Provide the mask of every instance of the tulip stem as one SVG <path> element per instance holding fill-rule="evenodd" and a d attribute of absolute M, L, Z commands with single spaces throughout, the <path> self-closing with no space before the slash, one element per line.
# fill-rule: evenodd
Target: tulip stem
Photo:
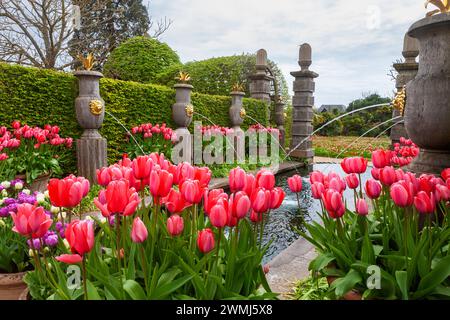
<path fill-rule="evenodd" d="M 216 265 L 218 269 L 219 259 L 219 253 L 221 241 L 222 235 L 222 228 L 217 229 L 219 230 L 218 242 L 216 254 Z"/>
<path fill-rule="evenodd" d="M 85 258 L 83 255 L 82 263 L 83 281 L 84 296 L 85 300 L 88 300 L 87 281 L 86 270 L 86 263 Z"/>
<path fill-rule="evenodd" d="M 299 210 L 300 211 L 301 210 L 300 207 L 301 209 L 300 204 L 300 200 L 299 193 L 296 193 L 297 202 Z"/>
<path fill-rule="evenodd" d="M 143 270 L 144 278 L 144 282 L 147 293 L 147 294 L 149 293 L 148 286 L 148 279 L 147 262 L 145 256 L 145 252 L 143 246 L 141 245 L 138 247 L 140 248 L 141 260 Z"/>
<path fill-rule="evenodd" d="M 123 285 L 122 280 L 123 282 L 122 275 L 121 264 L 120 259 L 121 261 L 120 252 L 120 215 L 118 214 L 117 213 L 115 218 L 116 230 L 116 244 L 118 267 L 119 280 L 121 285 L 122 295 L 124 292 Z"/>

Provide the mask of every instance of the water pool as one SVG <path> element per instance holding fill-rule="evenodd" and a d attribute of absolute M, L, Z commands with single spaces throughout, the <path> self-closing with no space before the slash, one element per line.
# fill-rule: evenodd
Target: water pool
<path fill-rule="evenodd" d="M 297 171 L 293 171 L 277 175 L 277 185 L 283 188 L 286 193 L 285 200 L 280 208 L 271 212 L 267 223 L 263 237 L 264 246 L 272 240 L 272 241 L 264 258 L 263 263 L 267 263 L 296 240 L 300 237 L 294 228 L 305 230 L 305 224 L 313 220 L 319 220 L 317 213 L 321 208 L 319 201 L 312 198 L 309 177 L 310 172 L 306 169 L 301 169 Z M 296 195 L 289 190 L 287 183 L 287 178 L 297 173 L 303 177 L 303 189 L 300 195 L 300 211 L 298 207 Z M 320 163 L 313 166 L 314 171 L 318 170 L 326 174 L 334 171 L 342 177 L 346 175 L 339 164 Z M 353 194 L 353 190 L 347 189 L 344 193 L 344 198 L 349 209 L 354 209 Z M 363 183 L 371 177 L 369 169 L 362 177 Z"/>

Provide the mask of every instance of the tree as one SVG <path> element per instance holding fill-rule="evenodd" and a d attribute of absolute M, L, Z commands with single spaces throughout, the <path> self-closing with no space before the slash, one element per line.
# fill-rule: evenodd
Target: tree
<path fill-rule="evenodd" d="M 96 0 L 87 5 L 79 4 L 81 20 L 80 23 L 80 29 L 76 30 L 73 38 L 70 42 L 70 54 L 75 60 L 79 53 L 85 54 L 89 52 L 94 53 L 97 63 L 96 68 L 100 70 L 111 52 L 123 42 L 132 37 L 148 35 L 154 38 L 158 38 L 168 29 L 172 22 L 166 18 L 157 22 L 150 20 L 146 7 L 142 4 L 142 0 Z M 74 0 L 77 5 L 79 1 L 83 2 L 85 0 Z"/>

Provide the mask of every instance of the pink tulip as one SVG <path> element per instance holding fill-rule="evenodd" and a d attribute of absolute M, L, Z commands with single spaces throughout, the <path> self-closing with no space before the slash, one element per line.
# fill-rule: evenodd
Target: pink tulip
<path fill-rule="evenodd" d="M 331 179 L 328 184 L 328 189 L 332 189 L 341 193 L 346 189 L 346 183 L 340 177 L 336 177 Z"/>
<path fill-rule="evenodd" d="M 302 191 L 302 179 L 299 175 L 295 175 L 287 179 L 287 182 L 290 189 L 293 193 L 298 193 Z"/>
<path fill-rule="evenodd" d="M 202 200 L 203 194 L 203 190 L 200 186 L 200 184 L 198 180 L 194 180 L 186 179 L 180 186 L 180 190 L 181 194 L 185 200 L 189 203 L 193 204 L 197 204 L 201 202 Z"/>
<path fill-rule="evenodd" d="M 219 199 L 223 199 L 224 201 L 228 201 L 228 196 L 224 191 L 223 189 L 216 189 L 210 190 L 206 189 L 203 196 L 204 200 L 204 210 L 207 215 L 209 215 L 212 208 L 216 205 L 219 200 Z"/>
<path fill-rule="evenodd" d="M 208 228 L 201 231 L 199 231 L 197 239 L 197 245 L 201 253 L 207 253 L 213 250 L 215 245 L 214 236 L 214 235 L 211 229 Z"/>
<path fill-rule="evenodd" d="M 255 178 L 253 174 L 247 174 L 243 191 L 249 196 L 251 196 L 252 195 L 254 190 L 256 187 L 256 182 Z"/>
<path fill-rule="evenodd" d="M 263 169 L 258 172 L 256 176 L 256 183 L 258 187 L 261 187 L 267 190 L 272 190 L 275 186 L 275 177 L 273 173 L 267 170 Z"/>
<path fill-rule="evenodd" d="M 133 222 L 131 234 L 131 238 L 134 243 L 142 243 L 146 240 L 148 236 L 148 232 L 146 227 L 145 225 L 139 217 L 136 217 Z"/>
<path fill-rule="evenodd" d="M 285 197 L 285 193 L 282 188 L 276 187 L 270 191 L 270 196 L 269 209 L 278 209 L 281 205 Z"/>
<path fill-rule="evenodd" d="M 253 193 L 251 197 L 252 207 L 253 210 L 258 213 L 264 213 L 268 211 L 271 197 L 271 192 L 268 190 L 263 189 L 265 188 L 257 188 Z"/>
<path fill-rule="evenodd" d="M 262 221 L 263 213 L 259 213 L 253 210 L 252 209 L 250 216 L 250 220 L 255 223 L 258 223 Z"/>
<path fill-rule="evenodd" d="M 231 195 L 229 201 L 229 210 L 231 210 L 232 216 L 237 218 L 238 219 L 242 219 L 246 216 L 249 211 L 251 207 L 251 203 L 250 199 L 245 192 L 241 191 Z"/>
<path fill-rule="evenodd" d="M 311 184 L 313 184 L 317 182 L 324 184 L 324 174 L 318 171 L 315 171 L 310 174 L 310 180 Z"/>
<path fill-rule="evenodd" d="M 93 222 L 88 220 L 78 221 L 80 220 L 75 220 L 70 223 L 67 227 L 65 232 L 65 236 L 70 246 L 73 255 L 62 255 L 56 258 L 56 260 L 66 263 L 72 264 L 81 262 L 85 254 L 91 251 L 94 245 L 94 231 Z"/>
<path fill-rule="evenodd" d="M 341 162 L 341 166 L 345 173 L 349 174 L 353 173 L 357 174 L 361 174 L 365 172 L 367 168 L 368 161 L 362 157 L 352 157 L 350 158 L 346 158 Z"/>
<path fill-rule="evenodd" d="M 387 166 L 380 170 L 380 180 L 382 184 L 386 186 L 390 186 L 397 181 L 397 177 L 395 171 L 395 169 L 391 166 Z"/>
<path fill-rule="evenodd" d="M 176 171 L 172 172 L 170 168 L 169 169 L 169 173 L 170 171 L 173 175 L 174 184 L 180 184 L 185 180 L 190 179 L 194 179 L 195 175 L 195 169 L 193 166 L 186 162 L 182 162 L 175 166 L 170 167 L 174 169 L 171 169 Z"/>
<path fill-rule="evenodd" d="M 396 205 L 403 208 L 408 207 L 412 205 L 414 201 L 414 189 L 412 183 L 404 181 L 400 181 L 400 182 L 395 183 L 391 186 L 390 193 L 391 197 Z"/>
<path fill-rule="evenodd" d="M 108 217 L 112 214 L 120 214 L 126 216 L 130 216 L 136 211 L 137 207 L 141 201 L 137 193 L 134 188 L 130 188 L 128 180 L 122 179 L 123 180 L 112 181 L 108 184 L 107 188 L 104 194 L 104 200 L 99 197 L 94 199 L 95 205 L 100 209 L 103 216 Z"/>
<path fill-rule="evenodd" d="M 364 216 L 368 215 L 368 206 L 367 202 L 363 199 L 358 199 L 356 205 L 356 212 L 360 215 Z"/>
<path fill-rule="evenodd" d="M 350 189 L 354 189 L 358 188 L 359 184 L 359 180 L 358 176 L 354 173 L 347 175 L 345 178 L 347 185 Z"/>
<path fill-rule="evenodd" d="M 414 204 L 416 208 L 420 213 L 425 214 L 432 214 L 435 212 L 436 206 L 435 198 L 433 194 L 428 194 L 424 191 L 420 191 L 415 197 L 414 200 Z"/>
<path fill-rule="evenodd" d="M 174 189 L 171 189 L 168 195 L 161 200 L 161 203 L 164 204 L 168 211 L 174 214 L 175 213 L 179 213 L 183 212 L 186 208 L 190 206 L 190 204 L 189 203 L 185 201 L 180 192 Z"/>
<path fill-rule="evenodd" d="M 318 199 L 318 200 L 322 199 L 322 195 L 325 191 L 325 188 L 323 184 L 319 182 L 316 182 L 311 185 L 311 187 L 312 195 L 314 199 Z"/>
<path fill-rule="evenodd" d="M 371 199 L 377 199 L 381 194 L 382 188 L 381 184 L 377 181 L 373 179 L 370 179 L 366 181 L 366 183 L 365 188 L 367 196 Z"/>
<path fill-rule="evenodd" d="M 443 170 L 441 174 L 442 177 L 446 182 L 449 178 L 450 180 L 450 168 L 446 168 L 448 169 Z"/>
<path fill-rule="evenodd" d="M 224 202 L 225 201 L 220 201 L 214 206 L 213 206 L 210 212 L 209 217 L 210 220 L 212 225 L 217 228 L 222 228 L 226 226 L 228 221 L 228 217 L 227 212 L 228 207 L 225 207 Z"/>
<path fill-rule="evenodd" d="M 152 170 L 154 165 L 154 161 L 148 156 L 140 156 L 133 160 L 131 167 L 132 167 L 135 178 L 141 180 L 149 177 L 150 173 Z"/>
<path fill-rule="evenodd" d="M 203 167 L 199 168 L 196 167 L 195 170 L 194 179 L 199 181 L 200 187 L 202 189 L 207 188 L 211 179 L 212 174 L 211 170 L 207 167 Z"/>
<path fill-rule="evenodd" d="M 379 180 L 380 178 L 380 169 L 376 168 L 372 168 L 371 170 L 371 174 L 372 176 L 375 180 Z"/>
<path fill-rule="evenodd" d="M 331 218 L 335 219 L 339 218 L 343 216 L 345 212 L 345 205 L 342 198 L 342 194 L 339 192 L 332 189 L 328 189 L 322 196 L 322 200 L 325 207 Z"/>
<path fill-rule="evenodd" d="M 181 234 L 183 232 L 184 228 L 184 222 L 182 217 L 177 215 L 173 215 L 169 217 L 167 221 L 167 229 L 170 235 L 173 236 L 177 236 Z"/>
<path fill-rule="evenodd" d="M 150 174 L 149 188 L 153 198 L 161 198 L 167 196 L 172 188 L 173 178 L 172 174 L 165 170 L 152 170 Z"/>
<path fill-rule="evenodd" d="M 246 180 L 246 174 L 244 170 L 238 167 L 237 168 L 231 169 L 229 173 L 229 181 L 230 191 L 233 193 L 243 190 L 245 186 Z"/>
<path fill-rule="evenodd" d="M 443 185 L 440 184 L 436 185 L 435 193 L 435 197 L 437 202 L 444 201 L 449 201 L 450 199 L 450 190 L 448 186 L 447 185 Z"/>
<path fill-rule="evenodd" d="M 52 224 L 54 222 L 45 213 L 43 207 L 39 207 L 26 203 L 17 205 L 17 213 L 11 212 L 10 214 L 12 219 L 14 223 L 12 230 L 20 234 L 29 238 L 42 238 L 46 233 Z"/>
<path fill-rule="evenodd" d="M 387 166 L 391 166 L 391 160 L 393 156 L 394 155 L 392 151 L 388 150 L 384 150 L 380 149 L 372 152 L 372 162 L 375 168 L 377 168 L 381 169 Z"/>

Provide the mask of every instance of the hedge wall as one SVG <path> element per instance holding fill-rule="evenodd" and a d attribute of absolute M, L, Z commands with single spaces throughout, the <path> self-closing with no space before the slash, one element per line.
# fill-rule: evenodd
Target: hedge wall
<path fill-rule="evenodd" d="M 17 119 L 30 125 L 56 124 L 60 126 L 62 135 L 77 138 L 81 135 L 82 131 L 77 123 L 73 104 L 77 94 L 77 80 L 71 74 L 40 69 L 9 65 L 4 63 L 0 63 L 0 125 L 9 126 L 12 121 Z M 156 85 L 122 81 L 103 78 L 100 83 L 101 96 L 105 100 L 106 110 L 119 119 L 126 128 L 146 122 L 158 123 L 165 122 L 173 127 L 171 112 L 171 107 L 175 101 L 175 91 L 170 88 Z M 192 97 L 195 112 L 202 114 L 218 125 L 229 126 L 229 121 L 228 111 L 231 103 L 231 97 L 215 96 L 194 93 Z M 100 131 L 103 136 L 108 139 L 108 159 L 110 163 L 114 162 L 119 158 L 123 148 L 125 131 L 110 115 L 105 115 L 104 124 Z M 262 111 L 265 107 L 265 103 L 252 99 L 244 99 L 244 106 L 248 115 L 263 124 L 268 124 L 267 113 Z M 72 155 L 63 166 L 66 172 L 75 172 L 76 165 L 75 148 L 72 149 Z M 194 115 L 194 120 L 202 121 L 204 125 L 212 124 L 198 115 Z M 244 128 L 256 122 L 247 117 Z"/>

